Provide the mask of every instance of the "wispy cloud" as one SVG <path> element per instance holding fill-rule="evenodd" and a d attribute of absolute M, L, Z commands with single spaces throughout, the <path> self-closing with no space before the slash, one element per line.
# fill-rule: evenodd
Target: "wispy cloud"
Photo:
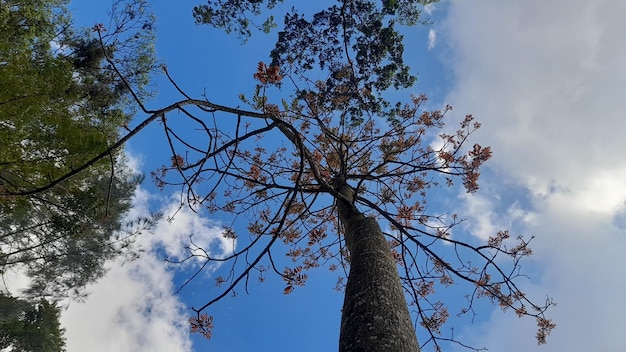
<path fill-rule="evenodd" d="M 431 3 L 424 6 L 424 11 L 428 14 L 430 15 L 431 14 L 436 10 L 436 5 Z"/>
<path fill-rule="evenodd" d="M 623 350 L 625 346 L 617 329 L 622 326 L 626 289 L 625 259 L 621 253 L 626 244 L 624 229 L 619 226 L 626 199 L 626 140 L 623 136 L 626 125 L 623 115 L 623 85 L 626 80 L 626 66 L 621 58 L 626 57 L 626 45 L 621 34 L 626 32 L 626 24 L 619 14 L 626 13 L 626 3 L 618 0 L 595 1 L 505 2 L 494 0 L 483 0 L 476 2 L 454 1 L 438 42 L 449 44 L 454 58 L 452 68 L 458 77 L 448 99 L 458 112 L 475 114 L 484 127 L 475 137 L 475 141 L 493 146 L 494 160 L 489 164 L 499 176 L 476 200 L 468 200 L 468 204 L 487 206 L 475 226 L 479 228 L 507 216 L 506 207 L 490 207 L 479 197 L 495 197 L 508 194 L 508 184 L 526 189 L 533 220 L 524 222 L 519 227 L 525 234 L 535 235 L 533 265 L 538 271 L 529 273 L 534 279 L 523 286 L 538 299 L 551 294 L 559 304 L 551 314 L 558 326 L 548 341 L 547 350 Z M 515 314 L 502 314 L 497 308 L 483 325 L 469 327 L 463 333 L 479 347 L 486 346 L 493 350 L 524 351 L 537 349 L 533 336 L 534 321 L 516 319 Z M 572 339 L 571 336 L 594 336 L 590 339 Z"/>
<path fill-rule="evenodd" d="M 428 48 L 429 50 L 434 48 L 436 44 L 437 38 L 437 31 L 436 33 L 435 29 L 431 28 L 428 33 Z"/>
<path fill-rule="evenodd" d="M 510 196 L 503 198 L 502 194 L 509 193 L 506 189 L 510 184 L 506 185 L 497 179 L 497 175 L 489 173 L 482 176 L 481 181 L 482 188 L 476 194 L 469 194 L 462 189 L 459 194 L 458 209 L 453 210 L 467 220 L 462 223 L 462 232 L 468 233 L 482 241 L 486 241 L 490 237 L 494 236 L 500 230 L 511 230 L 513 238 L 520 235 L 520 229 L 526 229 L 537 224 L 537 212 L 532 209 L 530 204 L 526 204 L 526 199 L 516 199 Z"/>
<path fill-rule="evenodd" d="M 225 238 L 222 234 L 224 229 L 221 225 L 193 211 L 185 205 L 180 208 L 180 203 L 175 197 L 170 200 L 170 203 L 164 206 L 160 211 L 165 215 L 165 219 L 159 223 L 155 231 L 157 235 L 153 237 L 149 246 L 153 248 L 158 246 L 163 248 L 168 255 L 168 259 L 173 260 L 182 260 L 192 254 L 197 254 L 197 261 L 204 261 L 205 257 L 217 258 L 222 257 L 226 254 L 233 253 L 236 243 L 234 240 Z"/>

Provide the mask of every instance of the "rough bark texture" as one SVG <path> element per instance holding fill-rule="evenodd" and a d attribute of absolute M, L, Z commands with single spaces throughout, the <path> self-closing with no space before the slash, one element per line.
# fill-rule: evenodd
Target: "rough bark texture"
<path fill-rule="evenodd" d="M 395 263 L 388 245 L 376 220 L 365 216 L 349 201 L 337 199 L 337 206 L 340 219 L 345 228 L 346 244 L 350 252 L 350 271 L 347 283 L 343 307 L 340 337 L 339 352 L 419 352 L 419 347 Z M 354 191 L 344 183 L 341 187 L 334 186 L 347 200 L 353 201 Z"/>

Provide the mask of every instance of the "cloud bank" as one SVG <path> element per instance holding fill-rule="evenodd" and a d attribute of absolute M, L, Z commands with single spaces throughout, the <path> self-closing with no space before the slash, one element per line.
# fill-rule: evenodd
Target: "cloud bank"
<path fill-rule="evenodd" d="M 483 238 L 486 232 L 507 224 L 513 213 L 518 218 L 517 229 L 528 235 L 535 235 L 532 280 L 526 287 L 529 294 L 540 300 L 549 294 L 560 304 L 550 312 L 558 327 L 548 339 L 548 345 L 539 349 L 546 351 L 584 350 L 615 351 L 626 349 L 621 333 L 626 305 L 626 258 L 622 253 L 626 246 L 626 175 L 624 99 L 626 76 L 626 42 L 622 39 L 626 29 L 626 3 L 620 0 L 580 1 L 530 1 L 516 2 L 492 0 L 466 1 L 459 0 L 451 2 L 438 42 L 447 44 L 453 59 L 449 64 L 457 79 L 447 99 L 458 112 L 474 114 L 484 126 L 474 140 L 493 147 L 495 157 L 490 163 L 492 175 L 482 182 L 491 182 L 475 199 L 465 198 L 466 212 L 473 216 L 472 232 Z M 494 351 L 519 351 L 538 350 L 534 336 L 534 322 L 495 309 L 484 323 L 469 326 L 462 333 L 463 337 L 477 347 L 485 346 Z M 528 203 L 511 210 L 515 200 L 502 204 L 511 185 L 525 190 Z"/>

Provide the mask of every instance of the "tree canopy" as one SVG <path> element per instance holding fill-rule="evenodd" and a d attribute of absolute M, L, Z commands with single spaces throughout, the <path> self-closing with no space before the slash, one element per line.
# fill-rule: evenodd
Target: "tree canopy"
<path fill-rule="evenodd" d="M 129 108 L 130 84 L 141 97 L 153 64 L 151 18 L 144 1 L 118 2 L 112 13 L 119 25 L 103 40 L 93 36 L 93 30 L 74 29 L 64 1 L 48 1 L 3 1 L 0 5 L 0 80 L 4 83 L 0 95 L 0 196 L 0 273 L 15 270 L 25 271 L 32 279 L 29 294 L 34 297 L 42 295 L 55 297 L 80 296 L 82 287 L 104 275 L 104 261 L 130 252 L 133 236 L 150 226 L 155 218 L 143 216 L 125 226 L 122 222 L 130 207 L 135 188 L 143 178 L 129 168 L 120 149 L 110 148 L 120 139 L 120 131 L 132 117 L 133 111 Z M 105 53 L 115 59 L 120 71 L 116 72 L 104 59 Z"/>
<path fill-rule="evenodd" d="M 10 347 L 10 351 L 21 352 L 60 352 L 65 351 L 65 340 L 63 336 L 64 331 L 60 326 L 59 319 L 60 313 L 59 309 L 55 304 L 43 299 L 34 304 L 24 300 L 18 299 L 0 294 L 0 349 L 4 349 Z"/>

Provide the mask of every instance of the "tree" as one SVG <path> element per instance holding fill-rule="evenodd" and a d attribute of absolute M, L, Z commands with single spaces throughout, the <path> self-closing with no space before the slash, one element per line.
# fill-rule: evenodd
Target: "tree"
<path fill-rule="evenodd" d="M 141 217 L 125 225 L 121 221 L 130 207 L 135 188 L 142 178 L 129 169 L 120 150 L 109 149 L 119 138 L 120 129 L 131 119 L 133 111 L 128 109 L 128 83 L 141 94 L 152 65 L 152 21 L 143 1 L 118 2 L 112 14 L 117 17 L 119 26 L 108 36 L 110 43 L 104 43 L 93 38 L 93 31 L 74 30 L 63 0 L 44 1 L 3 1 L 0 5 L 0 27 L 4 35 L 0 39 L 0 79 L 4 83 L 0 95 L 0 181 L 0 274 L 10 270 L 23 270 L 31 277 L 32 283 L 28 292 L 32 296 L 80 296 L 82 287 L 104 275 L 104 261 L 125 254 L 132 255 L 132 238 L 155 223 L 155 217 Z M 104 65 L 105 52 L 116 57 L 116 62 L 124 74 L 124 80 L 111 68 Z M 75 171 L 97 155 L 103 156 L 84 173 Z"/>
<path fill-rule="evenodd" d="M 305 284 L 309 270 L 321 266 L 344 272 L 347 277 L 339 351 L 419 350 L 412 319 L 426 330 L 422 346 L 431 342 L 437 349 L 444 340 L 463 344 L 441 330 L 449 315 L 447 305 L 437 300 L 436 292 L 456 282 L 468 284 L 467 303 L 458 313 L 471 315 L 475 299 L 484 298 L 519 315 L 537 318 L 539 344 L 555 325 L 543 315 L 552 301 L 537 305 L 517 287 L 520 260 L 531 254 L 528 239 L 511 240 L 508 231 L 496 232 L 485 244 L 450 233 L 462 220 L 457 215 L 431 212 L 429 192 L 440 187 L 455 187 L 459 182 L 469 193 L 477 191 L 480 168 L 491 156 L 491 148 L 468 143 L 472 133 L 481 126 L 468 114 L 452 132 L 444 128 L 450 106 L 428 111 L 425 95 L 407 97 L 407 103 L 390 101 L 388 88 L 409 88 L 415 81 L 403 59 L 403 38 L 396 25 L 413 25 L 420 22 L 421 6 L 429 1 L 381 1 L 350 0 L 338 2 L 307 17 L 294 9 L 287 13 L 269 64 L 260 62 L 253 76 L 258 82 L 251 96 L 240 95 L 249 110 L 215 104 L 207 97 L 193 98 L 179 86 L 164 65 L 164 72 L 183 98 L 159 109 L 147 109 L 140 99 L 136 100 L 146 116 L 112 147 L 118 146 L 154 121 L 159 121 L 171 153 L 170 159 L 150 175 L 159 187 L 174 186 L 182 188 L 182 205 L 230 217 L 222 235 L 237 242 L 237 249 L 224 257 L 212 257 L 211 250 L 190 244 L 189 256 L 226 264 L 227 277 L 217 276 L 218 292 L 202 306 L 194 308 L 196 315 L 190 318 L 191 330 L 210 338 L 215 319 L 207 313 L 209 307 L 255 278 L 262 282 L 270 271 L 284 279 L 286 295 Z M 211 1 L 194 9 L 196 21 L 239 33 L 245 41 L 251 34 L 252 17 L 276 6 L 277 0 L 259 1 Z M 283 268 L 277 258 L 284 254 L 294 262 Z M 271 15 L 258 27 L 264 31 L 273 27 Z M 105 59 L 123 78 L 123 74 L 105 51 Z"/>
<path fill-rule="evenodd" d="M 307 17 L 293 9 L 286 15 L 268 66 L 261 64 L 255 76 L 259 82 L 251 104 L 255 110 L 265 112 L 265 126 L 228 136 L 211 136 L 226 141 L 193 160 L 188 150 L 183 165 L 176 165 L 192 202 L 199 198 L 208 202 L 210 208 L 255 217 L 249 228 L 253 235 L 272 238 L 248 268 L 254 268 L 264 255 L 269 256 L 272 269 L 287 279 L 287 291 L 305 280 L 302 271 L 319 265 L 335 255 L 330 249 L 338 244 L 340 257 L 350 265 L 342 317 L 340 351 L 417 350 L 402 291 L 398 286 L 402 283 L 419 322 L 428 332 L 427 342 L 452 339 L 441 334 L 440 328 L 449 316 L 444 303 L 431 300 L 437 286 L 447 286 L 458 280 L 468 282 L 472 287 L 467 307 L 461 309 L 461 313 L 471 312 L 474 298 L 485 297 L 505 308 L 512 308 L 520 316 L 529 315 L 538 319 L 538 343 L 543 343 L 554 324 L 542 315 L 551 302 L 541 305 L 533 304 L 515 284 L 519 259 L 532 253 L 526 240 L 520 237 L 518 243 L 511 246 L 508 231 L 497 232 L 485 245 L 452 238 L 450 230 L 461 221 L 456 214 L 442 215 L 428 214 L 426 191 L 440 184 L 452 186 L 458 178 L 469 193 L 478 190 L 479 167 L 491 156 L 491 149 L 477 144 L 465 149 L 468 138 L 480 125 L 468 114 L 455 133 L 435 135 L 434 130 L 443 128 L 445 114 L 452 108 L 446 106 L 440 111 L 423 111 L 424 96 L 413 97 L 411 104 L 391 103 L 383 93 L 392 86 L 397 89 L 410 87 L 416 81 L 403 61 L 403 37 L 395 25 L 413 25 L 420 22 L 421 6 L 435 1 L 376 1 L 354 0 L 338 2 Z M 212 1 L 194 8 L 195 21 L 250 37 L 252 18 L 263 13 L 262 6 L 271 10 L 278 1 L 269 0 L 256 2 Z M 200 198 L 192 188 L 207 171 L 217 174 L 218 181 L 236 179 L 220 190 L 227 201 L 220 205 L 215 193 Z M 299 265 L 281 272 L 271 259 L 270 249 L 275 237 L 293 247 L 288 253 Z M 292 149 L 288 151 L 281 145 L 271 152 L 261 147 L 245 149 L 246 142 L 263 134 L 266 139 L 275 129 Z M 291 103 L 273 104 L 268 92 L 271 85 L 281 85 L 283 74 L 294 91 Z M 247 269 L 229 278 L 228 291 L 252 271 Z M 512 261 L 510 269 L 495 261 L 498 255 L 509 256 Z M 446 259 L 443 244 L 452 244 L 454 260 Z M 387 248 L 378 221 L 392 228 L 385 235 L 389 242 Z M 324 80 L 312 80 L 308 72 L 326 73 Z M 399 279 L 392 258 L 396 259 L 401 275 Z M 331 234 L 335 234 L 330 242 L 322 242 Z M 229 156 L 221 160 L 216 157 L 222 153 Z M 214 300 L 197 310 L 206 309 Z"/>
<path fill-rule="evenodd" d="M 59 319 L 60 315 L 59 308 L 54 304 L 42 298 L 38 303 L 34 304 L 27 301 L 10 297 L 0 294 L 0 339 L 0 349 L 11 347 L 11 351 L 20 352 L 43 352 L 64 351 L 65 341 L 63 336 L 64 330 L 60 326 Z"/>
<path fill-rule="evenodd" d="M 418 350 L 417 343 L 406 300 L 429 335 L 427 342 L 453 341 L 453 337 L 441 334 L 441 328 L 450 314 L 444 304 L 433 299 L 437 290 L 460 280 L 471 284 L 467 305 L 459 313 L 470 313 L 475 299 L 486 298 L 521 315 L 535 316 L 543 325 L 539 334 L 546 334 L 553 326 L 543 315 L 546 307 L 531 302 L 516 285 L 517 265 L 522 258 L 531 254 L 528 242 L 521 238 L 511 248 L 506 231 L 498 232 L 485 244 L 474 244 L 451 237 L 451 230 L 462 221 L 454 214 L 427 214 L 427 191 L 441 185 L 453 186 L 458 179 L 470 193 L 478 189 L 479 168 L 491 155 L 490 148 L 475 144 L 468 150 L 462 149 L 470 136 L 479 126 L 469 114 L 454 134 L 435 134 L 431 132 L 442 128 L 448 107 L 440 111 L 420 111 L 425 96 L 414 96 L 412 104 L 402 107 L 390 122 L 371 114 L 358 124 L 336 117 L 337 110 L 324 108 L 317 100 L 325 97 L 311 90 L 305 100 L 296 99 L 280 108 L 267 102 L 270 98 L 264 93 L 282 79 L 276 67 L 260 64 L 255 75 L 260 82 L 252 99 L 254 108 L 262 112 L 232 109 L 203 100 L 186 99 L 158 112 L 173 155 L 170 163 L 153 172 L 152 176 L 158 186 L 174 185 L 183 187 L 189 207 L 233 215 L 232 224 L 224 228 L 224 236 L 245 244 L 225 258 L 211 257 L 207 248 L 191 247 L 189 257 L 200 257 L 208 261 L 229 262 L 228 276 L 215 279 L 221 292 L 203 306 L 194 308 L 198 315 L 191 319 L 192 330 L 210 337 L 214 319 L 205 312 L 210 306 L 255 278 L 262 282 L 269 270 L 284 278 L 286 295 L 306 283 L 308 270 L 324 265 L 331 270 L 349 270 L 342 313 L 340 351 Z M 177 139 L 190 132 L 177 130 L 165 117 L 172 109 L 184 112 L 211 143 L 208 151 L 190 142 L 202 138 Z M 232 114 L 233 120 L 212 118 L 219 126 L 208 127 L 190 108 L 193 104 L 200 112 Z M 278 267 L 276 254 L 285 254 L 295 262 L 291 267 Z M 495 259 L 500 255 L 510 256 L 513 265 L 506 268 Z M 241 236 L 235 224 L 246 221 L 248 236 Z M 454 262 L 445 258 L 443 254 L 454 255 Z M 380 222 L 391 230 L 382 232 Z M 259 140 L 269 141 L 260 147 Z M 441 142 L 437 150 L 431 146 Z"/>

